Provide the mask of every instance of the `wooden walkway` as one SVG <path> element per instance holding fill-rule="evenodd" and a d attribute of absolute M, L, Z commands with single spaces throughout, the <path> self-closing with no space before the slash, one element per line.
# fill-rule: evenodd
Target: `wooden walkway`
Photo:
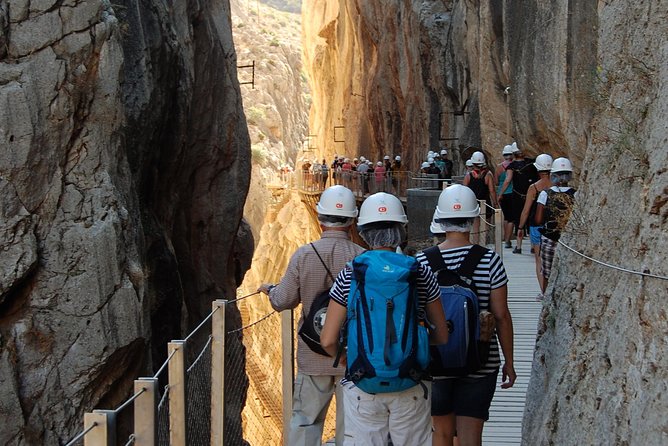
<path fill-rule="evenodd" d="M 504 255 L 503 260 L 509 280 L 508 300 L 514 326 L 514 359 L 517 378 L 515 385 L 509 389 L 501 389 L 498 385 L 491 407 L 490 419 L 485 425 L 483 433 L 483 446 L 490 446 L 521 445 L 522 421 L 526 394 L 531 370 L 538 319 L 542 308 L 542 303 L 534 301 L 539 289 L 535 274 L 534 257 L 529 252 L 529 242 L 525 240 L 523 246 L 525 253 L 520 255 L 511 253 L 511 249 L 504 249 Z M 502 374 L 499 373 L 499 382 Z"/>

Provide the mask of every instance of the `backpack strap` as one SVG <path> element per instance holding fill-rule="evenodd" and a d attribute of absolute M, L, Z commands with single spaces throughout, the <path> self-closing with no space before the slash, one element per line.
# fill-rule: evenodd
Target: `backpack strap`
<path fill-rule="evenodd" d="M 440 250 L 438 246 L 433 246 L 424 250 L 422 250 L 433 272 L 436 272 L 440 270 L 447 269 L 447 267 L 441 255 Z"/>
<path fill-rule="evenodd" d="M 317 250 L 313 244 L 314 243 L 309 243 L 317 255 L 322 264 L 326 270 L 333 283 L 335 280 L 331 272 Z"/>
<path fill-rule="evenodd" d="M 474 244 L 457 270 L 457 273 L 461 276 L 466 278 L 470 280 L 473 277 L 475 269 L 484 255 L 488 252 L 488 249 L 476 244 Z"/>

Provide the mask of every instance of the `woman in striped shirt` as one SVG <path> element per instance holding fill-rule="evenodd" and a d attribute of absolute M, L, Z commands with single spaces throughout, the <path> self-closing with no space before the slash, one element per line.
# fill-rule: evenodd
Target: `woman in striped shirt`
<path fill-rule="evenodd" d="M 489 310 L 496 320 L 497 334 L 492 337 L 489 356 L 486 364 L 476 372 L 464 377 L 435 377 L 432 393 L 432 416 L 434 427 L 433 446 L 453 445 L 453 439 L 456 434 L 460 446 L 478 446 L 482 444 L 482 433 L 484 422 L 489 418 L 489 409 L 494 392 L 500 363 L 499 343 L 504 354 L 505 362 L 502 368 L 502 388 L 512 387 L 516 378 L 513 362 L 513 335 L 512 320 L 507 304 L 507 277 L 500 256 L 489 250 L 475 268 L 472 279 L 477 288 L 480 310 Z M 473 221 L 479 213 L 479 207 L 474 193 L 466 186 L 454 185 L 447 188 L 441 193 L 432 226 L 432 233 L 446 233 L 446 240 L 438 245 L 447 269 L 452 270 L 459 268 L 472 247 L 469 238 Z M 417 260 L 428 267 L 428 262 L 424 253 L 418 253 Z"/>

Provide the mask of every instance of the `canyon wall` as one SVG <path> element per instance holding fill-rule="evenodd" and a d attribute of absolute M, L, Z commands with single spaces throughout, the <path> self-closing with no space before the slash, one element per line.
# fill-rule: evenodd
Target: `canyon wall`
<path fill-rule="evenodd" d="M 574 160 L 578 194 L 576 208 L 563 241 L 580 251 L 631 271 L 657 274 L 665 279 L 646 277 L 601 266 L 559 246 L 541 322 L 524 423 L 523 444 L 666 444 L 666 360 L 665 355 L 668 318 L 663 300 L 667 293 L 664 260 L 668 252 L 666 233 L 668 190 L 667 66 L 668 5 L 660 1 L 583 2 L 437 1 L 385 3 L 348 0 L 309 0 L 304 3 L 305 64 L 314 91 L 310 125 L 327 154 L 346 152 L 374 157 L 401 152 L 412 169 L 441 137 L 456 137 L 452 157 L 460 163 L 469 146 L 480 146 L 498 160 L 502 146 L 514 140 L 531 155 L 546 152 Z"/>
<path fill-rule="evenodd" d="M 250 261 L 253 243 L 247 226 L 240 225 L 250 169 L 250 145 L 241 103 L 228 1 L 179 2 L 87 1 L 48 1 L 0 0 L 0 246 L 3 252 L 0 267 L 0 444 L 64 444 L 82 427 L 83 413 L 94 408 L 114 408 L 130 394 L 134 377 L 153 373 L 166 357 L 166 341 L 181 337 L 210 311 L 210 300 L 233 295 Z M 230 312 L 230 325 L 239 324 L 239 313 Z"/>

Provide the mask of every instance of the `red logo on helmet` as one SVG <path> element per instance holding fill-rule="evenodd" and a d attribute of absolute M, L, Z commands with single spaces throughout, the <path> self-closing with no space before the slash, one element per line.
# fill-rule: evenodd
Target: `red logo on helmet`
<path fill-rule="evenodd" d="M 343 204 L 341 203 L 336 203 L 336 208 L 339 209 L 343 208 Z"/>
<path fill-rule="evenodd" d="M 387 208 L 383 206 L 384 207 L 379 207 L 378 210 L 379 212 L 383 213 L 387 212 Z"/>
<path fill-rule="evenodd" d="M 461 210 L 461 204 L 457 203 L 453 205 L 453 209 L 456 210 Z"/>

